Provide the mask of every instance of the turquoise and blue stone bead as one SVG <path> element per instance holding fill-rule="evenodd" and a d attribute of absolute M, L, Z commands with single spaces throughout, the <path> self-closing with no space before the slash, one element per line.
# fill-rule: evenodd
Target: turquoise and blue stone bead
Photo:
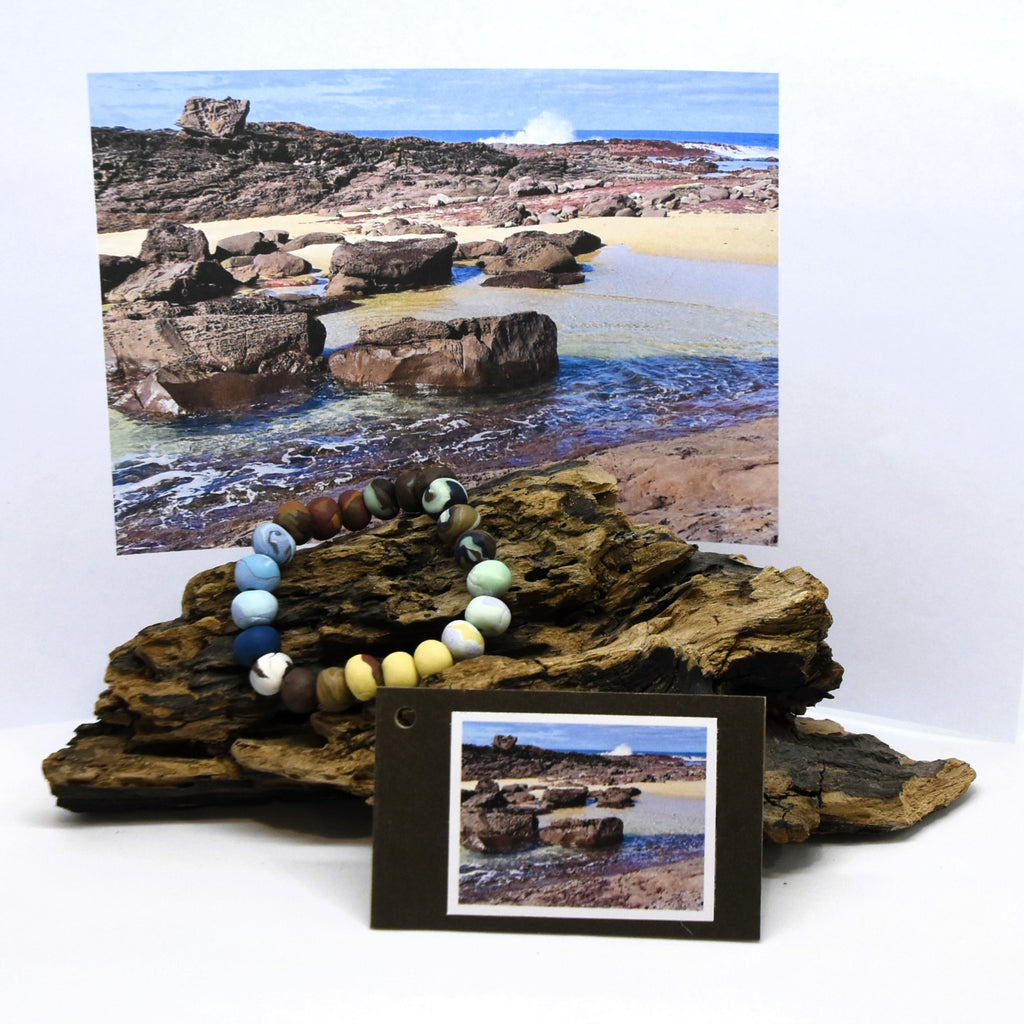
<path fill-rule="evenodd" d="M 252 544 L 255 553 L 265 555 L 269 557 L 280 566 L 286 565 L 294 556 L 296 549 L 296 542 L 290 533 L 282 526 L 273 522 L 265 522 L 258 525 L 254 532 Z"/>
<path fill-rule="evenodd" d="M 281 579 L 280 566 L 269 555 L 254 553 L 239 560 L 235 566 L 234 577 L 236 585 L 240 591 L 257 589 L 271 591 L 275 590 L 279 584 Z"/>
<path fill-rule="evenodd" d="M 251 626 L 268 625 L 275 620 L 279 607 L 278 599 L 270 591 L 254 589 L 240 592 L 233 600 L 231 606 L 231 613 L 234 624 L 241 629 L 245 629 Z"/>
<path fill-rule="evenodd" d="M 270 626 L 264 625 L 256 625 L 245 629 L 236 636 L 233 646 L 235 660 L 242 665 L 249 667 L 265 654 L 280 651 L 281 641 L 277 630 Z"/>

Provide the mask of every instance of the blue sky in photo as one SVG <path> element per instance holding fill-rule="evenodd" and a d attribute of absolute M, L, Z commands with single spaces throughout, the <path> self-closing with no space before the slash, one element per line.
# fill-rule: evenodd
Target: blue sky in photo
<path fill-rule="evenodd" d="M 549 750 L 578 752 L 692 754 L 707 755 L 707 728 L 702 725 L 643 724 L 627 720 L 612 720 L 608 722 L 580 721 L 555 717 L 549 722 L 525 721 L 519 719 L 476 721 L 462 719 L 462 742 L 470 744 L 488 746 L 495 735 L 515 735 L 520 744 L 534 745 Z"/>
<path fill-rule="evenodd" d="M 453 130 L 519 130 L 545 116 L 568 130 L 602 129 L 778 133 L 778 75 L 769 73 L 635 70 L 481 69 L 352 69 L 346 70 L 218 71 L 103 73 L 89 75 L 90 114 L 92 126 L 143 129 L 173 128 L 189 96 L 247 99 L 251 102 L 249 121 L 292 121 L 328 131 Z"/>

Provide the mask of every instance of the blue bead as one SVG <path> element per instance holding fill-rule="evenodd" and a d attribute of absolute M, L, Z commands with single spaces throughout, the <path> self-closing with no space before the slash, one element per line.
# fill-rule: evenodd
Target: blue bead
<path fill-rule="evenodd" d="M 294 556 L 296 549 L 296 543 L 293 537 L 281 526 L 272 522 L 264 522 L 257 526 L 253 535 L 252 546 L 255 552 L 269 557 L 281 566 L 286 565 Z"/>
<path fill-rule="evenodd" d="M 262 554 L 252 554 L 241 559 L 236 563 L 234 576 L 236 585 L 240 591 L 257 589 L 271 591 L 275 590 L 279 584 L 281 576 L 278 564 L 269 556 Z"/>
<path fill-rule="evenodd" d="M 249 668 L 264 654 L 280 651 L 281 646 L 280 637 L 276 629 L 265 625 L 251 626 L 239 633 L 234 642 L 234 654 L 236 661 Z"/>
<path fill-rule="evenodd" d="M 268 625 L 273 622 L 277 614 L 279 605 L 276 597 L 268 591 L 260 590 L 246 590 L 236 595 L 231 604 L 231 613 L 234 623 L 241 629 L 259 625 Z"/>

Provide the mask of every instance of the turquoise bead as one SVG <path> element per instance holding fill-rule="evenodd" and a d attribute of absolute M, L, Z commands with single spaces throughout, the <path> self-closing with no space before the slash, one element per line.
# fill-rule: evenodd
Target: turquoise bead
<path fill-rule="evenodd" d="M 231 613 L 234 624 L 241 629 L 245 629 L 251 626 L 268 625 L 274 621 L 278 611 L 278 600 L 270 591 L 255 589 L 240 592 L 233 600 L 231 606 Z"/>
<path fill-rule="evenodd" d="M 512 576 L 511 572 L 505 563 L 494 559 L 486 559 L 477 563 L 469 570 L 466 580 L 467 591 L 475 597 L 483 595 L 499 597 L 503 595 L 510 589 L 512 582 Z"/>
<path fill-rule="evenodd" d="M 271 591 L 275 590 L 279 584 L 281 578 L 280 567 L 270 556 L 262 554 L 252 554 L 241 559 L 236 563 L 234 575 L 236 585 L 239 590 L 253 590 L 257 589 Z"/>
<path fill-rule="evenodd" d="M 279 565 L 284 566 L 293 559 L 296 549 L 296 541 L 284 527 L 272 522 L 264 522 L 257 526 L 254 532 L 252 543 L 254 552 L 268 556 Z"/>
<path fill-rule="evenodd" d="M 504 633 L 508 628 L 511 622 L 511 612 L 507 605 L 497 597 L 489 596 L 479 596 L 473 598 L 469 603 L 464 614 L 465 620 L 477 628 L 484 637 L 493 637 Z"/>

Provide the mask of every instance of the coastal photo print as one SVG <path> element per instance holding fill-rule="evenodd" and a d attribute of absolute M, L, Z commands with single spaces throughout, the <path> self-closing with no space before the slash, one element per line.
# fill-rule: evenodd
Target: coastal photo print
<path fill-rule="evenodd" d="M 585 458 L 617 480 L 620 508 L 635 521 L 663 524 L 685 540 L 773 545 L 778 537 L 778 79 L 770 73 L 645 70 L 368 70 L 97 73 L 89 81 L 115 533 L 119 554 L 241 545 L 286 500 L 338 499 L 411 464 L 438 462 L 469 486 L 515 471 Z"/>
<path fill-rule="evenodd" d="M 714 921 L 714 887 L 717 738 L 715 719 L 629 716 L 475 713 L 453 714 L 448 891 L 448 913 L 462 915 L 697 921 Z"/>

